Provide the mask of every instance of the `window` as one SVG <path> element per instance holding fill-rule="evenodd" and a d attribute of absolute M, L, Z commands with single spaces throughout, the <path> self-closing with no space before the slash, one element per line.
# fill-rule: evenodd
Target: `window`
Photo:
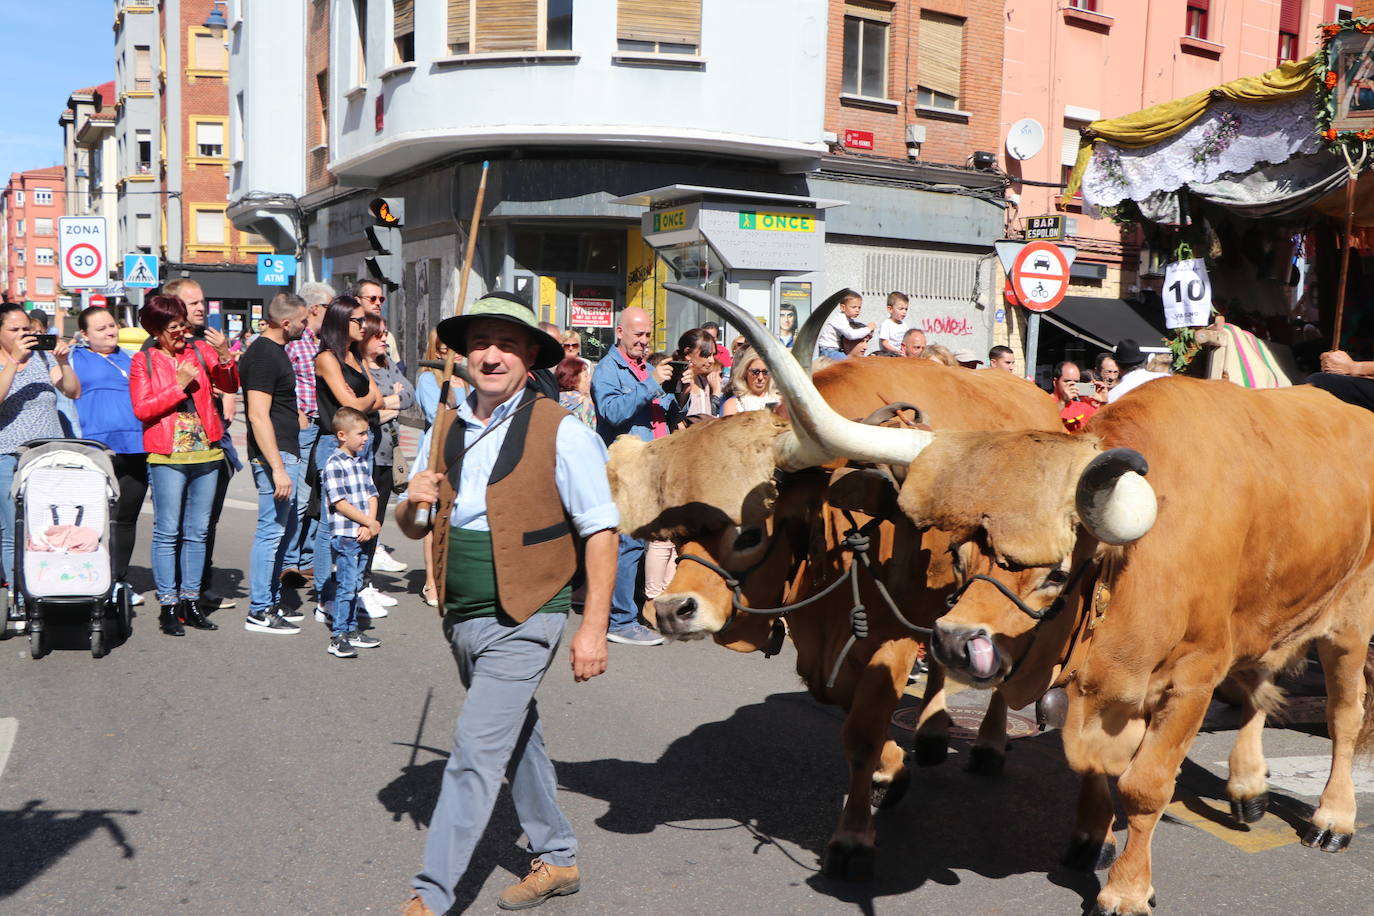
<path fill-rule="evenodd" d="M 22 218 L 16 221 L 16 236 L 21 237 L 25 235 L 25 222 Z M 17 193 L 22 196 L 22 191 Z"/>
<path fill-rule="evenodd" d="M 851 2 L 846 4 L 846 14 L 844 18 L 842 82 L 842 93 L 873 98 L 887 98 L 887 45 L 891 16 L 890 6 Z"/>
<path fill-rule="evenodd" d="M 393 47 L 394 51 L 393 64 L 413 62 L 415 54 L 414 31 L 414 0 L 393 0 Z"/>
<path fill-rule="evenodd" d="M 135 68 L 134 91 L 151 91 L 153 87 L 152 82 L 152 70 L 150 50 L 150 46 L 135 46 Z"/>
<path fill-rule="evenodd" d="M 18 294 L 21 298 L 25 296 L 27 292 L 27 283 L 26 278 L 22 277 L 17 278 Z"/>
<path fill-rule="evenodd" d="M 1097 12 L 1097 0 L 1069 0 L 1068 5 L 1071 8 L 1094 12 Z"/>
<path fill-rule="evenodd" d="M 1097 117 L 1076 117 L 1066 114 L 1063 122 L 1061 146 L 1061 169 L 1060 178 L 1061 184 L 1067 185 L 1077 159 L 1081 137 L 1081 129 Z M 1072 199 L 1076 202 L 1081 202 L 1081 187 Z"/>
<path fill-rule="evenodd" d="M 262 236 L 257 233 L 246 230 L 241 230 L 240 235 L 240 245 L 243 247 L 270 247 L 270 243 Z"/>
<path fill-rule="evenodd" d="M 35 248 L 34 264 L 42 266 L 51 266 L 55 264 L 55 258 L 54 251 L 49 248 Z"/>
<path fill-rule="evenodd" d="M 227 69 L 227 51 L 223 40 L 215 37 L 210 31 L 192 30 L 193 66 L 189 69 L 215 71 L 223 71 Z"/>
<path fill-rule="evenodd" d="M 367 37 L 368 5 L 367 0 L 353 0 L 354 20 L 356 28 L 354 49 L 356 68 L 356 76 L 355 85 L 364 85 L 367 79 Z"/>
<path fill-rule="evenodd" d="M 964 20 L 955 17 L 923 10 L 920 15 L 918 42 L 918 82 L 917 105 L 956 110 L 959 106 L 962 63 Z"/>
<path fill-rule="evenodd" d="M 1209 0 L 1188 0 L 1186 12 L 1186 35 L 1193 38 L 1207 40 Z"/>
<path fill-rule="evenodd" d="M 224 158 L 224 143 L 225 127 L 222 122 L 196 122 L 195 130 L 196 155 L 203 158 Z"/>
<path fill-rule="evenodd" d="M 14 192 L 15 207 L 23 207 L 25 202 L 25 196 L 23 190 L 18 190 Z"/>
<path fill-rule="evenodd" d="M 195 242 L 202 245 L 225 245 L 224 211 L 216 209 L 196 209 L 195 214 Z"/>
<path fill-rule="evenodd" d="M 26 266 L 26 250 L 22 248 L 15 249 L 17 264 L 20 266 Z"/>
<path fill-rule="evenodd" d="M 51 236 L 54 234 L 53 227 L 53 222 L 51 218 L 36 218 L 34 221 L 34 234 L 38 236 Z"/>
<path fill-rule="evenodd" d="M 699 53 L 700 39 L 701 0 L 619 0 L 617 28 L 618 46 L 620 50 L 633 52 L 695 54 Z"/>
<path fill-rule="evenodd" d="M 53 202 L 53 190 L 45 188 L 36 188 L 33 193 L 34 197 L 34 204 L 40 206 L 51 206 Z"/>
<path fill-rule="evenodd" d="M 572 0 L 452 0 L 448 0 L 448 45 L 451 54 L 520 52 L 525 51 L 568 50 L 572 47 Z M 683 0 L 660 0 L 659 7 L 681 6 Z M 542 7 L 544 16 L 538 15 Z"/>
<path fill-rule="evenodd" d="M 152 168 L 152 143 L 150 130 L 136 130 L 136 142 L 137 156 L 136 165 L 137 173 L 141 175 L 151 174 Z"/>
<path fill-rule="evenodd" d="M 328 69 L 319 72 L 316 76 L 316 86 L 318 102 L 320 107 L 320 114 L 317 128 L 318 134 L 316 144 L 321 147 L 327 146 L 329 141 L 329 84 Z"/>
<path fill-rule="evenodd" d="M 1300 26 L 1301 10 L 1301 0 L 1282 0 L 1280 7 L 1278 44 L 1277 49 L 1277 63 L 1296 59 L 1298 55 L 1298 34 Z"/>
<path fill-rule="evenodd" d="M 54 280 L 50 277 L 36 277 L 35 294 L 40 295 L 52 295 L 54 292 Z"/>
<path fill-rule="evenodd" d="M 138 214 L 135 218 L 135 243 L 142 253 L 151 253 L 152 241 L 152 214 Z"/>
<path fill-rule="evenodd" d="M 1334 9 L 1332 18 L 1336 21 L 1354 19 L 1353 6 L 1349 4 L 1337 4 Z"/>

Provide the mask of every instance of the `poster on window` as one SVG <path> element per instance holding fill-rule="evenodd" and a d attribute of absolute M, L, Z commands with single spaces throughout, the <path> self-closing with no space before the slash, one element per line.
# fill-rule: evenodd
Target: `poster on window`
<path fill-rule="evenodd" d="M 588 298 L 574 298 L 569 301 L 569 327 L 608 328 L 613 327 L 613 311 L 614 301 L 610 299 Z"/>
<path fill-rule="evenodd" d="M 1165 269 L 1164 287 L 1162 291 L 1164 306 L 1165 327 L 1169 329 L 1206 326 L 1211 323 L 1212 301 L 1210 283 L 1204 261 L 1200 259 L 1191 259 L 1168 264 Z"/>
<path fill-rule="evenodd" d="M 1331 128 L 1337 131 L 1361 131 L 1374 125 L 1374 84 L 1374 36 L 1350 28 L 1337 35 L 1327 52 L 1333 78 L 1329 77 L 1326 84 L 1334 101 Z"/>

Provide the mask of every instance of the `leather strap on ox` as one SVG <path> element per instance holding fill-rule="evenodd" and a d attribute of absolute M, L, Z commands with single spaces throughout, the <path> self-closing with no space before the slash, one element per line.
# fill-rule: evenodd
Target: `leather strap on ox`
<path fill-rule="evenodd" d="M 1038 622 L 1054 619 L 1064 608 L 1067 598 L 1092 562 L 1091 558 L 1083 561 L 1073 573 L 1069 576 L 1059 594 L 1051 604 L 1040 610 L 1033 609 L 1009 587 L 996 578 L 982 574 L 973 575 L 958 589 L 946 599 L 947 608 L 952 609 L 975 582 L 982 581 L 991 584 L 1022 612 Z"/>

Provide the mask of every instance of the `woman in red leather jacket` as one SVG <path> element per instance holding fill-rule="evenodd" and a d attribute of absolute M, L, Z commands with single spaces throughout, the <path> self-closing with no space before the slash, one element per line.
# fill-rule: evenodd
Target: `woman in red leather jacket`
<path fill-rule="evenodd" d="M 134 357 L 130 369 L 130 392 L 134 413 L 143 424 L 154 513 L 152 567 L 160 609 L 159 624 L 165 634 L 184 636 L 183 622 L 202 630 L 218 629 L 204 615 L 200 597 L 209 516 L 224 452 L 217 446 L 223 434 L 222 422 L 212 404 L 214 387 L 229 394 L 238 391 L 239 381 L 236 364 L 227 349 L 217 350 L 205 341 L 187 341 L 187 312 L 177 297 L 152 296 L 139 312 L 140 324 L 157 342 Z"/>

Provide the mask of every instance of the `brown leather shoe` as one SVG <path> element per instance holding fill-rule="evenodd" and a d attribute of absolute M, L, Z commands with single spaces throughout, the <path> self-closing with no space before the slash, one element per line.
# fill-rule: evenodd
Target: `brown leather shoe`
<path fill-rule="evenodd" d="M 432 910 L 429 909 L 420 896 L 416 895 L 411 898 L 402 912 L 401 916 L 435 916 Z"/>
<path fill-rule="evenodd" d="M 580 876 L 577 866 L 564 867 L 549 865 L 537 858 L 532 861 L 529 873 L 521 882 L 508 888 L 502 892 L 496 903 L 501 909 L 514 910 L 531 908 L 541 904 L 550 897 L 575 894 L 580 890 Z"/>

